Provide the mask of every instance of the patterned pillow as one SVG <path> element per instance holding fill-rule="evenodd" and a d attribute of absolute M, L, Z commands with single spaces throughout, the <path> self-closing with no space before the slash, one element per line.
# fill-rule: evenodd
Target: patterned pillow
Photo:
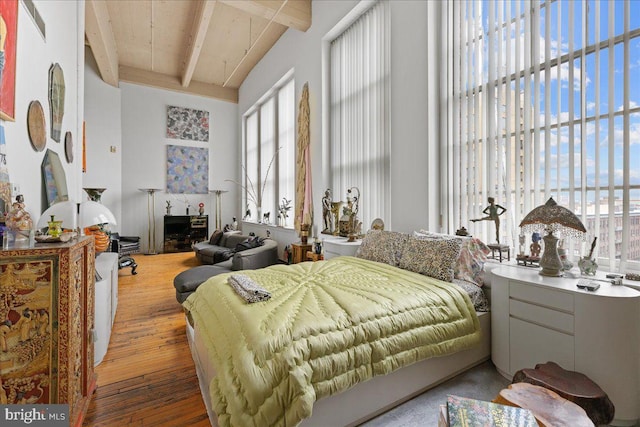
<path fill-rule="evenodd" d="M 398 266 L 405 243 L 409 237 L 408 234 L 381 230 L 369 230 L 365 236 L 355 255 L 356 257 L 388 264 L 394 266 Z"/>
<path fill-rule="evenodd" d="M 441 239 L 445 238 L 449 239 L 453 238 L 458 239 L 462 242 L 461 250 L 455 267 L 454 276 L 457 279 L 464 280 L 483 287 L 484 265 L 487 259 L 487 256 L 491 251 L 480 239 L 472 237 L 457 236 L 430 232 L 422 229 L 418 232 L 414 232 L 414 236 L 421 238 Z"/>
<path fill-rule="evenodd" d="M 408 239 L 400 260 L 399 267 L 403 269 L 432 277 L 443 281 L 452 282 L 454 275 L 454 268 L 461 249 L 462 242 L 458 239 L 450 238 L 452 239 L 441 238 L 437 239 L 423 238 L 418 238 L 413 236 Z"/>

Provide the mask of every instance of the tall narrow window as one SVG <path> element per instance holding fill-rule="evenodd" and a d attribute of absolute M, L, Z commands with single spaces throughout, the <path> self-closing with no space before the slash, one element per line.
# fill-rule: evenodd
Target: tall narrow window
<path fill-rule="evenodd" d="M 379 1 L 330 43 L 330 148 L 331 180 L 334 200 L 345 200 L 348 188 L 357 187 L 361 193 L 358 216 L 366 229 L 373 219 L 378 217 L 389 218 L 389 91 L 389 40 L 388 5 L 386 1 Z"/>
<path fill-rule="evenodd" d="M 443 39 L 447 39 L 454 72 L 449 76 L 451 89 L 443 98 L 451 110 L 453 119 L 446 130 L 450 136 L 449 149 L 460 148 L 449 167 L 459 171 L 453 197 L 461 205 L 456 224 L 468 226 L 470 219 L 478 217 L 490 196 L 507 209 L 502 225 L 502 243 L 518 248 L 519 221 L 531 210 L 551 197 L 580 216 L 589 233 L 589 242 L 597 237 L 596 255 L 612 269 L 618 264 L 640 266 L 640 246 L 637 241 L 640 212 L 640 175 L 629 167 L 640 162 L 640 148 L 636 137 L 640 128 L 640 79 L 632 77 L 640 66 L 640 3 L 636 1 L 586 1 L 552 0 L 482 2 L 465 0 L 444 5 L 448 19 Z M 491 244 L 494 232 L 485 221 L 471 225 L 471 232 Z M 588 249 L 584 243 L 573 245 L 576 256 Z"/>
<path fill-rule="evenodd" d="M 244 114 L 244 140 L 243 185 L 245 189 L 243 196 L 246 208 L 251 214 L 246 220 L 263 223 L 265 214 L 269 213 L 268 223 L 293 227 L 293 222 L 290 210 L 288 221 L 278 222 L 278 210 L 283 198 L 290 201 L 292 207 L 295 194 L 295 117 L 294 80 L 289 73 Z"/>

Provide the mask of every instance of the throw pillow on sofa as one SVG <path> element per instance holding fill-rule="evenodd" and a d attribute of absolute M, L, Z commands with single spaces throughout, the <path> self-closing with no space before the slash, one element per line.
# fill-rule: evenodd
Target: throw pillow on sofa
<path fill-rule="evenodd" d="M 215 230 L 212 234 L 209 241 L 209 244 L 214 245 L 218 245 L 223 235 L 223 232 L 220 230 Z"/>

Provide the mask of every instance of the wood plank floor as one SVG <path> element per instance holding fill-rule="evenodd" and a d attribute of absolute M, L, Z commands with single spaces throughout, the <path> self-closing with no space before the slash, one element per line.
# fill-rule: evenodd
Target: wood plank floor
<path fill-rule="evenodd" d="M 95 370 L 98 375 L 97 389 L 92 399 L 83 426 L 152 426 L 156 427 L 195 426 L 210 426 L 200 392 L 196 374 L 185 333 L 185 320 L 181 305 L 176 301 L 173 279 L 177 273 L 199 264 L 192 252 L 181 253 L 147 256 L 140 254 L 134 256 L 138 266 L 138 275 L 132 276 L 129 267 L 119 271 L 119 295 L 117 312 L 109 346 L 103 361 Z"/>

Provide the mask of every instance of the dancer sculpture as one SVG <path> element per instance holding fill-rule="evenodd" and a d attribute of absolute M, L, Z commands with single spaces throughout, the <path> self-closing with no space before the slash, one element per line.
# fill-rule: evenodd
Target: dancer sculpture
<path fill-rule="evenodd" d="M 485 221 L 494 221 L 496 228 L 496 241 L 499 245 L 500 241 L 499 236 L 500 224 L 500 220 L 499 216 L 506 212 L 506 208 L 499 205 L 495 204 L 495 200 L 492 196 L 487 198 L 489 205 L 482 211 L 486 216 L 481 218 L 475 219 L 471 219 L 472 222 Z"/>

